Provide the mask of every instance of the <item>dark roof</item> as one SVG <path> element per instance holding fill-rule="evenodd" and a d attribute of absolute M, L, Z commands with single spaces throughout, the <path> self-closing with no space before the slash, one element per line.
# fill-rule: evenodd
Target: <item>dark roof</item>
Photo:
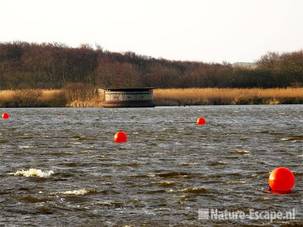
<path fill-rule="evenodd" d="M 107 88 L 103 90 L 112 91 L 148 91 L 154 89 L 151 87 L 140 87 L 136 88 Z"/>

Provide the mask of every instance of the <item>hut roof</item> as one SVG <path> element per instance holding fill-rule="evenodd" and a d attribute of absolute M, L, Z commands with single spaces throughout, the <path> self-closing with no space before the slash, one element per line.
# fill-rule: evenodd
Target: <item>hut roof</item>
<path fill-rule="evenodd" d="M 130 91 L 130 92 L 133 91 L 133 92 L 140 91 L 148 91 L 154 89 L 151 87 L 139 87 L 135 88 L 106 88 L 103 90 L 108 91 L 127 91 L 125 92 Z"/>

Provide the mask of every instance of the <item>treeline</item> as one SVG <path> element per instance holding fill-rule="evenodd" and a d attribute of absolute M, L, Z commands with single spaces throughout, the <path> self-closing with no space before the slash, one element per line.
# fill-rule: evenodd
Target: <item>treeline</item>
<path fill-rule="evenodd" d="M 102 48 L 92 48 L 86 45 L 76 48 L 71 48 L 64 45 L 55 43 L 49 44 L 36 44 L 21 42 L 15 42 L 11 43 L 0 43 L 0 89 L 43 88 L 61 88 L 76 83 L 86 84 L 91 86 L 104 88 L 113 87 L 134 87 L 143 86 L 163 88 L 211 87 L 216 87 L 220 88 L 227 87 L 243 88 L 256 87 L 264 88 L 277 87 L 303 86 L 303 51 L 282 54 L 270 53 L 264 56 L 257 62 L 255 67 L 236 67 L 227 63 L 222 64 L 212 63 L 172 61 L 137 55 L 131 52 L 125 53 L 115 53 L 102 50 Z"/>

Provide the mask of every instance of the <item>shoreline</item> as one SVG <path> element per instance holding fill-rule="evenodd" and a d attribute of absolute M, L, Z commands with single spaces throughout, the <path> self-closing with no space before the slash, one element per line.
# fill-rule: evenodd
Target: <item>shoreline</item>
<path fill-rule="evenodd" d="M 269 105 L 292 104 L 303 104 L 303 87 L 301 88 L 268 88 L 264 89 L 258 88 L 183 88 L 154 89 L 153 99 L 155 106 L 189 106 L 212 105 Z M 63 107 L 74 107 L 78 108 L 83 107 L 102 107 L 102 103 L 104 99 L 102 92 L 98 92 L 98 89 L 82 91 L 84 90 L 75 90 L 71 91 L 64 89 L 26 89 L 22 90 L 0 90 L 0 108 L 16 108 L 35 107 L 39 108 L 46 107 L 52 107 L 56 108 Z"/>

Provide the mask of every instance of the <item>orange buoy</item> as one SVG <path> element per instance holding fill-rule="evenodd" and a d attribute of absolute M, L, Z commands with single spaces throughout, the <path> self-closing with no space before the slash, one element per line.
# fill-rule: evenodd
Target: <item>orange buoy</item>
<path fill-rule="evenodd" d="M 120 131 L 116 133 L 114 137 L 114 142 L 119 143 L 123 143 L 127 142 L 127 136 L 126 132 L 122 131 Z"/>
<path fill-rule="evenodd" d="M 285 167 L 277 167 L 279 168 L 275 168 L 270 174 L 268 182 L 270 187 L 271 191 L 277 193 L 282 193 L 282 194 L 291 192 L 295 184 L 295 177 L 291 170 Z"/>
<path fill-rule="evenodd" d="M 206 121 L 204 117 L 199 117 L 196 122 L 197 125 L 205 125 L 206 123 Z"/>
<path fill-rule="evenodd" d="M 4 120 L 8 120 L 10 116 L 7 112 L 4 112 L 2 115 L 2 119 Z"/>

